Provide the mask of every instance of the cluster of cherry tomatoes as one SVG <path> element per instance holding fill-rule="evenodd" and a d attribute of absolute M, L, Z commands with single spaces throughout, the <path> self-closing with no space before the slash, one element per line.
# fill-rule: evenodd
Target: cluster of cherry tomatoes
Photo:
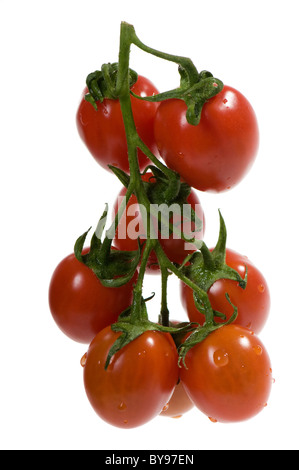
<path fill-rule="evenodd" d="M 134 287 L 138 273 L 125 285 L 116 288 L 104 287 L 92 270 L 77 260 L 74 254 L 68 255 L 57 267 L 50 282 L 49 297 L 50 310 L 56 323 L 65 334 L 75 341 L 90 345 L 82 360 L 85 389 L 91 404 L 100 417 L 112 425 L 125 428 L 140 426 L 157 416 L 179 417 L 195 406 L 213 421 L 230 422 L 251 418 L 264 408 L 267 403 L 273 379 L 269 355 L 257 335 L 263 329 L 269 313 L 270 297 L 267 282 L 260 271 L 247 259 L 234 251 L 227 249 L 226 263 L 244 277 L 247 271 L 247 286 L 244 291 L 235 281 L 222 279 L 215 282 L 208 293 L 212 308 L 229 319 L 233 313 L 232 303 L 238 307 L 237 320 L 214 331 L 188 351 L 183 365 L 179 363 L 178 349 L 171 334 L 159 331 L 147 331 L 115 354 L 106 370 L 105 365 L 108 353 L 121 332 L 112 331 L 111 326 L 132 303 Z M 143 101 L 131 96 L 132 111 L 138 134 L 153 154 L 160 158 L 173 170 L 179 173 L 184 181 L 192 187 L 188 202 L 198 213 L 199 218 L 204 221 L 204 215 L 196 191 L 220 192 L 232 188 L 241 181 L 253 163 L 258 149 L 259 134 L 255 113 L 246 98 L 235 89 L 225 86 L 223 90 L 204 105 L 199 125 L 193 126 L 186 121 L 186 105 L 182 100 L 172 99 L 160 103 Z M 77 113 L 77 125 L 79 133 L 93 157 L 106 170 L 110 164 L 129 173 L 126 137 L 119 100 L 104 99 L 96 109 L 83 98 L 89 90 L 85 89 Z M 171 237 L 159 241 L 168 258 L 174 263 L 181 264 L 189 252 L 185 250 L 185 241 Z M 182 303 L 191 322 L 203 325 L 206 319 L 196 306 L 192 289 L 181 282 Z M 138 249 L 138 241 L 127 237 L 118 237 L 119 230 L 126 234 L 126 226 L 131 220 L 128 215 L 124 221 L 120 220 L 113 245 L 115 250 L 132 251 Z M 148 79 L 140 76 L 131 90 L 141 97 L 157 95 L 158 91 Z M 160 271 L 154 251 L 149 258 L 147 273 Z M 150 162 L 146 155 L 139 150 L 138 157 L 141 172 Z M 126 207 L 139 202 L 132 194 Z M 197 235 L 201 240 L 204 235 L 204 223 Z M 143 180 L 152 181 L 152 174 L 146 174 Z M 116 212 L 121 198 L 116 198 L 115 207 Z M 224 323 L 224 317 L 219 316 L 216 321 Z M 124 197 L 125 187 L 119 196 Z"/>

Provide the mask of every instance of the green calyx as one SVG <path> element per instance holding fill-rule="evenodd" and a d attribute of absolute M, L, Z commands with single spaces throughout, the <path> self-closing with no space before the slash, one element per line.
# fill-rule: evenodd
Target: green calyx
<path fill-rule="evenodd" d="M 174 338 L 179 337 L 193 330 L 192 325 L 186 323 L 175 326 L 171 326 L 167 327 L 156 323 L 151 322 L 148 318 L 146 303 L 147 300 L 151 300 L 152 296 L 150 299 L 145 300 L 142 298 L 138 312 L 131 307 L 129 308 L 119 316 L 118 322 L 110 326 L 114 332 L 120 332 L 121 334 L 117 340 L 114 343 L 109 351 L 104 368 L 107 369 L 113 356 L 120 350 L 140 336 L 148 331 L 157 331 L 165 333 L 170 333 Z"/>
<path fill-rule="evenodd" d="M 152 173 L 152 177 L 147 181 L 142 181 L 142 183 L 145 193 L 152 208 L 152 215 L 158 219 L 158 228 L 161 233 L 163 223 L 169 233 L 173 233 L 175 229 L 170 220 L 175 215 L 181 216 L 184 212 L 184 207 L 188 204 L 187 200 L 191 192 L 191 188 L 188 184 L 181 181 L 179 174 L 169 169 L 165 172 L 161 169 L 153 165 L 149 165 L 142 174 Z M 114 173 L 125 187 L 128 188 L 130 184 L 130 176 L 120 169 L 110 165 L 109 167 Z M 190 222 L 194 224 L 194 232 L 202 231 L 203 221 L 197 215 L 194 209 L 190 206 Z M 192 243 L 194 240 L 185 240 Z"/>
<path fill-rule="evenodd" d="M 209 250 L 203 241 L 200 250 L 189 256 L 185 263 L 181 268 L 182 272 L 191 280 L 202 289 L 207 292 L 216 281 L 220 279 L 229 279 L 238 282 L 240 287 L 244 289 L 246 288 L 247 278 L 247 272 L 244 279 L 240 276 L 238 272 L 233 269 L 226 264 L 226 247 L 227 235 L 226 226 L 223 218 L 219 210 L 220 224 L 219 237 L 216 246 L 213 250 Z"/>
<path fill-rule="evenodd" d="M 120 251 L 111 249 L 111 244 L 112 240 L 106 236 L 103 243 L 101 239 L 105 227 L 107 216 L 107 207 L 100 220 L 97 228 L 92 237 L 90 245 L 89 253 L 83 254 L 83 250 L 86 239 L 90 229 L 78 238 L 75 244 L 74 252 L 77 259 L 91 269 L 100 281 L 104 287 L 119 287 L 129 282 L 136 272 L 141 256 L 141 245 L 137 251 L 129 252 Z"/>
<path fill-rule="evenodd" d="M 210 99 L 215 96 L 223 90 L 224 85 L 222 81 L 214 77 L 210 72 L 204 71 L 197 74 L 196 81 L 193 75 L 191 78 L 187 71 L 181 66 L 179 66 L 179 71 L 181 78 L 180 87 L 151 97 L 141 97 L 131 92 L 134 97 L 146 101 L 159 102 L 171 99 L 179 99 L 184 101 L 187 106 L 186 118 L 189 124 L 195 126 L 199 124 L 204 104 Z"/>
<path fill-rule="evenodd" d="M 193 294 L 195 305 L 199 312 L 205 315 L 205 322 L 203 326 L 199 325 L 179 348 L 179 357 L 185 367 L 185 359 L 186 355 L 190 349 L 204 340 L 209 334 L 218 329 L 235 321 L 238 315 L 238 309 L 231 301 L 227 293 L 226 298 L 228 302 L 233 308 L 233 315 L 226 321 L 226 316 L 221 312 L 213 310 L 207 294 L 209 289 L 217 280 L 224 279 L 228 279 L 237 282 L 242 289 L 245 289 L 247 284 L 247 269 L 244 279 L 233 269 L 226 264 L 226 246 L 227 234 L 224 220 L 219 210 L 220 224 L 219 237 L 216 246 L 213 250 L 209 250 L 203 241 L 200 250 L 189 256 L 180 268 L 180 272 L 187 278 L 185 282 L 193 288 Z M 220 323 L 215 320 L 220 317 L 223 321 Z M 190 280 L 191 286 L 187 280 Z"/>
<path fill-rule="evenodd" d="M 178 198 L 182 198 L 182 191 L 188 192 L 187 197 L 190 193 L 191 187 L 186 184 L 182 184 L 180 180 L 180 175 L 174 171 L 166 167 L 161 164 L 159 169 L 156 165 L 150 165 L 143 171 L 142 176 L 151 171 L 153 176 L 150 182 L 143 181 L 143 185 L 152 204 L 160 204 L 164 203 L 171 204 Z M 122 170 L 111 165 L 108 165 L 110 169 L 118 178 L 123 185 L 128 189 L 130 182 L 130 176 Z"/>
<path fill-rule="evenodd" d="M 184 367 L 186 367 L 185 358 L 190 349 L 191 349 L 203 341 L 213 332 L 223 327 L 232 323 L 236 320 L 238 314 L 238 310 L 236 306 L 232 304 L 227 293 L 226 297 L 231 306 L 233 307 L 234 311 L 233 315 L 226 322 L 222 323 L 216 323 L 213 317 L 210 321 L 206 321 L 203 326 L 198 325 L 184 342 L 180 344 L 178 348 L 179 352 L 179 366 L 182 362 Z"/>
<path fill-rule="evenodd" d="M 116 90 L 117 83 L 118 69 L 118 63 L 109 63 L 103 65 L 100 71 L 96 71 L 89 74 L 86 80 L 86 84 L 88 88 L 89 93 L 85 95 L 85 100 L 91 103 L 95 110 L 97 110 L 97 102 L 103 102 L 104 98 L 112 99 L 116 99 L 118 98 Z M 129 71 L 129 87 L 131 88 L 136 82 L 138 78 L 138 74 L 130 68 Z"/>

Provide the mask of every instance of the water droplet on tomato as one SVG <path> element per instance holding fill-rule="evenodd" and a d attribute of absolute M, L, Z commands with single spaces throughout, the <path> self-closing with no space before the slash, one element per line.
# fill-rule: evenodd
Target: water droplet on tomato
<path fill-rule="evenodd" d="M 265 286 L 262 284 L 261 283 L 258 287 L 258 291 L 261 293 L 264 293 L 265 291 Z"/>
<path fill-rule="evenodd" d="M 167 411 L 169 407 L 169 403 L 168 403 L 163 407 L 162 412 L 163 412 Z"/>
<path fill-rule="evenodd" d="M 85 127 L 88 123 L 88 119 L 85 120 L 83 115 L 82 114 L 81 112 L 78 117 L 79 117 L 80 122 L 83 127 Z"/>
<path fill-rule="evenodd" d="M 263 353 L 263 348 L 259 345 L 258 345 L 253 348 L 253 349 L 255 353 L 259 356 L 261 356 Z"/>
<path fill-rule="evenodd" d="M 216 423 L 219 422 L 215 419 L 211 417 L 209 417 L 209 419 L 212 423 Z"/>
<path fill-rule="evenodd" d="M 225 104 L 229 101 L 226 99 L 224 99 L 223 102 Z"/>
<path fill-rule="evenodd" d="M 102 103 L 102 110 L 103 114 L 107 116 L 109 113 L 109 111 L 105 104 L 106 103 Z"/>
<path fill-rule="evenodd" d="M 229 358 L 228 353 L 222 350 L 218 350 L 214 352 L 213 358 L 215 365 L 219 367 L 223 367 L 227 365 L 229 362 Z"/>
<path fill-rule="evenodd" d="M 85 353 L 82 358 L 81 357 L 80 363 L 82 367 L 85 367 L 87 359 L 87 353 Z"/>
<path fill-rule="evenodd" d="M 121 411 L 125 411 L 127 409 L 127 405 L 123 402 L 122 401 L 118 407 L 119 410 Z"/>

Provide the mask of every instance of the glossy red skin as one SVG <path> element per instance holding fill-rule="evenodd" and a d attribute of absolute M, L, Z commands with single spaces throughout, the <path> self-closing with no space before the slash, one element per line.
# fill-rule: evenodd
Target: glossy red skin
<path fill-rule="evenodd" d="M 160 154 L 168 166 L 179 173 L 190 186 L 202 191 L 220 192 L 228 190 L 238 184 L 248 172 L 254 161 L 259 147 L 259 131 L 256 116 L 252 107 L 248 101 L 240 92 L 229 86 L 224 86 L 224 90 L 204 104 L 200 123 L 196 126 L 189 125 L 186 119 L 186 104 L 180 100 L 169 100 L 161 103 L 156 115 L 154 130 L 157 144 Z"/>
<path fill-rule="evenodd" d="M 108 171 L 107 165 L 112 165 L 128 172 L 129 166 L 126 137 L 119 100 L 104 99 L 103 103 L 97 102 L 98 110 L 96 111 L 91 104 L 84 99 L 85 94 L 89 92 L 86 87 L 83 92 L 81 101 L 76 116 L 77 129 L 81 138 L 96 161 Z M 160 103 L 152 103 L 144 101 L 131 97 L 132 109 L 136 127 L 140 137 L 155 155 L 159 157 L 154 137 L 153 129 L 155 113 Z M 133 85 L 132 90 L 135 94 L 142 96 L 151 96 L 158 93 L 157 89 L 146 77 L 139 76 L 137 82 Z M 144 169 L 150 162 L 143 152 L 138 150 L 140 168 Z"/>
<path fill-rule="evenodd" d="M 166 404 L 160 416 L 164 417 L 175 418 L 179 418 L 189 411 L 194 407 L 194 403 L 190 399 L 185 390 L 181 382 L 179 382 L 175 389 L 173 394 L 168 404 Z"/>
<path fill-rule="evenodd" d="M 143 229 L 142 216 L 139 208 L 134 215 L 128 215 L 122 217 L 119 223 L 114 242 L 115 246 L 120 250 L 125 251 L 134 251 L 138 249 L 138 243 L 137 239 L 132 239 L 128 234 L 127 228 L 133 223 L 135 228 L 138 220 L 138 227 L 141 227 L 140 231 L 136 228 L 137 233 L 145 233 L 145 229 Z M 185 242 L 181 239 L 175 238 L 172 233 L 168 239 L 162 239 L 161 234 L 159 234 L 160 243 L 164 251 L 170 260 L 179 264 L 181 264 L 188 255 L 197 250 L 193 245 L 186 246 Z M 194 210 L 195 208 L 198 218 L 203 221 L 203 226 L 202 230 L 196 233 L 196 239 L 203 239 L 205 230 L 205 216 L 201 205 L 196 193 L 192 190 L 187 200 Z M 157 257 L 153 251 L 150 256 L 147 268 L 147 273 L 160 273 L 160 269 L 157 262 Z M 126 188 L 123 188 L 114 204 L 114 211 L 116 213 L 126 192 Z M 131 214 L 130 207 L 134 209 L 133 205 L 138 205 L 137 199 L 135 195 L 132 195 L 127 206 L 127 213 Z M 147 173 L 143 178 L 148 180 L 151 177 Z M 147 238 L 140 236 L 141 241 Z"/>
<path fill-rule="evenodd" d="M 178 381 L 178 356 L 175 344 L 170 335 L 159 332 L 149 331 L 143 334 L 114 355 L 106 371 L 104 367 L 109 350 L 120 334 L 112 331 L 108 326 L 95 337 L 89 348 L 84 369 L 84 383 L 87 396 L 94 410 L 100 417 L 111 425 L 126 429 L 141 426 L 159 415 L 164 406 L 169 400 Z"/>
<path fill-rule="evenodd" d="M 214 421 L 223 422 L 236 422 L 250 419 L 262 411 L 267 404 L 270 394 L 273 382 L 271 365 L 269 356 L 263 344 L 253 332 L 245 328 L 235 325 L 227 325 L 213 332 L 202 342 L 191 349 L 186 356 L 186 368 L 182 368 L 180 375 L 186 391 L 196 407 Z"/>
<path fill-rule="evenodd" d="M 137 279 L 137 275 L 127 284 L 118 288 L 112 288 L 104 287 L 93 272 L 92 270 L 77 260 L 73 253 L 59 263 L 52 276 L 49 289 L 49 304 L 52 315 L 59 328 L 70 338 L 75 341 L 80 343 L 89 344 L 96 335 L 100 331 L 107 326 L 117 321 L 118 317 L 126 308 L 130 306 L 133 298 L 133 286 Z M 83 253 L 87 253 L 88 249 L 85 249 Z"/>
<path fill-rule="evenodd" d="M 238 307 L 238 316 L 234 323 L 248 328 L 252 330 L 257 334 L 263 329 L 268 319 L 271 303 L 270 293 L 268 285 L 263 275 L 247 257 L 241 255 L 233 250 L 227 249 L 226 256 L 226 263 L 240 274 L 243 279 L 245 277 L 246 265 L 248 269 L 248 279 L 246 289 L 242 289 L 236 281 L 222 279 L 215 282 L 208 292 L 209 299 L 214 310 L 224 313 L 229 320 L 233 313 L 233 308 L 227 300 L 225 294 L 228 293 L 232 303 Z M 205 316 L 198 311 L 194 303 L 193 292 L 189 287 L 182 283 L 181 286 L 181 295 L 182 303 L 187 312 L 190 321 L 202 324 L 205 322 Z M 216 318 L 217 323 L 222 323 L 227 320 Z"/>

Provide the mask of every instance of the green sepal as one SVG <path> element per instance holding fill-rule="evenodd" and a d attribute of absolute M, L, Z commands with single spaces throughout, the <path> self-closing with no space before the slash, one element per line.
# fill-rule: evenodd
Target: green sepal
<path fill-rule="evenodd" d="M 231 301 L 228 294 L 226 294 L 227 300 L 233 308 L 234 311 L 231 317 L 226 322 L 222 323 L 216 323 L 214 320 L 206 322 L 203 326 L 199 325 L 191 334 L 179 347 L 179 367 L 182 361 L 184 367 L 186 367 L 185 359 L 188 351 L 200 343 L 205 339 L 213 332 L 228 325 L 232 323 L 236 320 L 238 313 L 238 309 Z"/>
<path fill-rule="evenodd" d="M 156 181 L 154 182 L 145 183 L 144 185 L 147 191 L 148 198 L 152 204 L 158 204 L 158 205 L 163 203 L 170 204 L 176 199 L 180 191 L 181 184 L 180 179 L 180 175 L 176 172 L 168 168 L 165 172 L 160 169 L 154 165 L 148 165 L 142 174 L 146 174 L 150 170 L 153 174 Z"/>
<path fill-rule="evenodd" d="M 124 187 L 128 188 L 130 181 L 130 176 L 122 170 L 121 169 L 111 165 L 108 165 L 109 169 L 115 174 Z"/>
<path fill-rule="evenodd" d="M 153 173 L 153 177 L 156 181 L 143 182 L 144 187 L 148 198 L 151 204 L 158 206 L 159 210 L 165 208 L 168 216 L 169 212 L 167 208 L 172 207 L 172 214 L 181 216 L 185 212 L 183 211 L 184 205 L 188 204 L 187 200 L 191 192 L 191 188 L 187 183 L 181 182 L 180 177 L 176 172 L 173 172 L 172 178 L 154 165 L 150 165 L 144 170 L 143 175 L 150 171 Z M 194 231 L 195 232 L 202 230 L 203 222 L 197 215 L 193 208 L 191 208 L 190 221 L 195 224 Z M 163 224 L 160 217 L 158 223 L 158 227 L 160 231 Z M 169 224 L 169 234 L 173 233 L 173 228 L 171 224 Z M 191 243 L 195 240 L 193 239 L 187 241 Z"/>
<path fill-rule="evenodd" d="M 192 76 L 191 78 L 185 68 L 183 68 L 180 64 L 178 68 L 178 69 L 180 76 L 180 88 L 183 89 L 187 89 L 191 87 L 194 83 L 194 82 L 197 83 L 207 78 L 213 77 L 213 75 L 211 72 L 204 70 L 199 73 L 196 81 L 195 81 Z"/>
<path fill-rule="evenodd" d="M 85 263 L 86 255 L 82 255 L 82 253 L 87 236 L 91 229 L 91 226 L 88 231 L 87 231 L 77 239 L 74 248 L 74 253 L 79 262 Z"/>
<path fill-rule="evenodd" d="M 101 237 L 104 231 L 107 218 L 107 204 L 105 210 L 91 239 L 89 252 L 83 255 L 83 251 L 87 236 L 91 229 L 87 231 L 77 239 L 74 248 L 74 253 L 77 259 L 91 269 L 100 281 L 103 286 L 108 287 L 116 288 L 128 283 L 133 277 L 137 270 L 140 261 L 142 248 L 139 242 L 138 246 L 138 250 L 130 252 L 114 250 L 110 247 L 112 241 L 105 237 L 102 243 Z"/>
<path fill-rule="evenodd" d="M 193 329 L 190 325 L 190 323 L 185 323 L 174 327 L 170 326 L 168 327 L 149 321 L 145 301 L 142 297 L 141 310 L 138 320 L 131 315 L 132 306 L 130 307 L 123 312 L 119 317 L 118 322 L 111 325 L 111 329 L 115 332 L 122 332 L 119 337 L 114 343 L 108 353 L 105 365 L 105 369 L 107 369 L 113 356 L 123 348 L 143 334 L 147 331 L 157 331 L 171 334 L 176 336 L 185 334 Z"/>
<path fill-rule="evenodd" d="M 237 271 L 230 267 L 226 263 L 226 250 L 227 232 L 225 223 L 220 211 L 219 210 L 220 223 L 219 238 L 214 250 L 209 250 L 203 241 L 200 250 L 191 255 L 188 260 L 188 264 L 185 264 L 181 269 L 184 274 L 198 286 L 203 290 L 207 292 L 216 281 L 222 279 L 228 279 L 238 282 L 239 286 L 244 289 L 246 288 L 247 280 L 247 267 L 244 280 Z"/>
<path fill-rule="evenodd" d="M 85 95 L 85 100 L 92 104 L 96 112 L 98 108 L 97 103 L 98 102 L 102 103 L 105 98 L 112 99 L 117 99 L 118 97 L 116 91 L 117 78 L 118 70 L 118 63 L 108 63 L 103 65 L 101 69 L 91 73 L 87 76 L 86 83 L 89 93 Z M 135 84 L 138 78 L 138 74 L 133 70 L 129 68 L 129 84 L 130 88 Z"/>
<path fill-rule="evenodd" d="M 194 79 L 194 76 L 190 77 L 187 72 L 183 67 L 179 66 L 180 80 L 180 87 L 149 97 L 141 97 L 132 92 L 131 93 L 134 97 L 143 100 L 153 102 L 160 102 L 171 99 L 179 99 L 185 101 L 187 107 L 186 118 L 188 123 L 195 126 L 199 124 L 204 104 L 213 97 L 220 93 L 223 89 L 224 85 L 222 81 L 216 78 L 209 72 L 205 70 L 201 72 Z"/>
<path fill-rule="evenodd" d="M 115 288 L 120 287 L 130 282 L 137 270 L 140 261 L 141 253 L 140 249 L 133 252 L 117 251 L 111 250 L 109 256 L 106 260 L 106 264 L 102 265 L 97 260 L 91 261 L 87 261 L 86 265 L 93 270 L 103 286 Z"/>
<path fill-rule="evenodd" d="M 184 338 L 185 338 L 186 334 L 192 332 L 196 330 L 198 326 L 198 324 L 193 322 L 182 322 L 176 325 L 174 325 L 170 322 L 169 326 L 177 329 L 173 333 L 172 331 L 171 335 L 176 345 L 178 350 L 183 342 Z"/>
<path fill-rule="evenodd" d="M 187 106 L 186 118 L 189 124 L 195 126 L 199 124 L 203 107 L 206 102 L 219 93 L 223 90 L 223 84 L 220 80 L 213 77 L 210 77 L 203 79 L 197 84 L 192 87 L 187 93 L 182 96 Z"/>

